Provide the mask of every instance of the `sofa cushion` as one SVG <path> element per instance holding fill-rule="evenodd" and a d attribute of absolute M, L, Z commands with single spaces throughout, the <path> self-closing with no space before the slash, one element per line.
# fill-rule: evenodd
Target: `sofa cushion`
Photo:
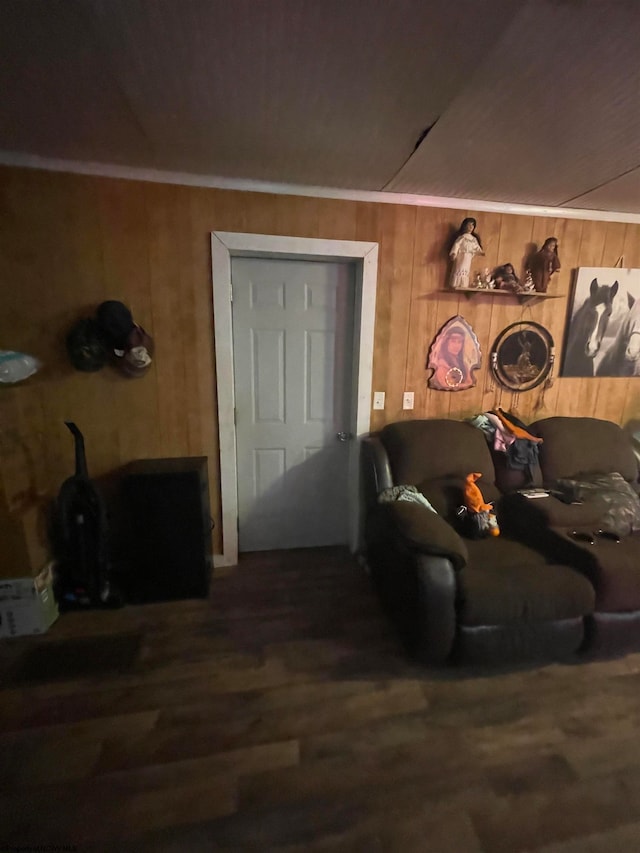
<path fill-rule="evenodd" d="M 593 588 L 586 578 L 579 573 L 563 565 L 550 565 L 543 562 L 536 565 L 515 563 L 510 565 L 502 565 L 488 561 L 478 568 L 474 561 L 457 574 L 459 589 L 459 620 L 461 624 L 467 626 L 527 623 L 566 619 L 587 615 L 593 611 L 595 596 Z"/>
<path fill-rule="evenodd" d="M 475 569 L 487 566 L 507 570 L 514 565 L 531 566 L 537 566 L 544 565 L 546 561 L 544 556 L 534 549 L 502 535 L 498 537 L 493 537 L 482 539 L 464 539 L 468 554 L 468 565 Z"/>
<path fill-rule="evenodd" d="M 640 609 L 640 533 L 635 533 L 617 543 L 608 539 L 596 536 L 594 545 L 584 542 L 576 542 L 566 534 L 558 534 L 564 541 L 565 547 L 563 555 L 564 562 L 569 562 L 579 570 L 591 581 L 596 593 L 596 611 L 611 612 L 628 612 Z"/>
<path fill-rule="evenodd" d="M 481 486 L 494 485 L 494 470 L 489 450 L 483 433 L 468 423 L 443 419 L 401 421 L 384 427 L 379 436 L 388 454 L 394 483 L 415 485 L 442 478 L 456 478 L 462 480 L 471 472 L 478 472 L 482 474 Z"/>
<path fill-rule="evenodd" d="M 564 478 L 575 477 L 579 474 L 619 472 L 629 483 L 638 479 L 638 465 L 627 434 L 616 424 L 609 421 L 593 418 L 563 417 L 552 417 L 535 422 L 529 429 L 543 439 L 539 460 L 544 480 L 548 483 Z"/>
<path fill-rule="evenodd" d="M 586 503 L 567 503 L 553 496 L 531 499 L 517 493 L 502 497 L 499 506 L 500 518 L 505 526 L 515 531 L 522 531 L 524 524 L 530 530 L 552 527 L 588 530 L 595 531 L 600 526 L 600 522 L 607 509 L 606 503 L 598 497 Z"/>

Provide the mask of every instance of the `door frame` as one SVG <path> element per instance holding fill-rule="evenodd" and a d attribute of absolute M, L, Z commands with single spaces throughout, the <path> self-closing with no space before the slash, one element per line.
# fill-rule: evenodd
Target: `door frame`
<path fill-rule="evenodd" d="M 213 303 L 219 436 L 221 505 L 223 554 L 214 556 L 214 566 L 232 566 L 238 563 L 238 514 L 236 437 L 234 411 L 235 407 L 233 354 L 231 257 L 250 257 L 326 261 L 355 262 L 355 308 L 354 312 L 351 408 L 349 429 L 356 439 L 350 442 L 349 459 L 349 513 L 350 547 L 355 553 L 360 541 L 359 461 L 360 437 L 369 433 L 370 425 L 375 312 L 378 259 L 378 244 L 371 242 L 333 240 L 215 231 L 211 235 Z"/>

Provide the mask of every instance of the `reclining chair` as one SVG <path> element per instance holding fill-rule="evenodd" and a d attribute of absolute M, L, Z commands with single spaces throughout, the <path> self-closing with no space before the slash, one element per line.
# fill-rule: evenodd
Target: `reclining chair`
<path fill-rule="evenodd" d="M 533 423 L 528 430 L 543 439 L 540 449 L 540 466 L 544 485 L 553 491 L 550 497 L 529 502 L 518 494 L 503 500 L 501 518 L 510 533 L 533 547 L 546 557 L 570 566 L 588 580 L 595 590 L 595 611 L 587 620 L 587 647 L 591 652 L 601 654 L 617 653 L 640 648 L 640 502 L 638 498 L 638 463 L 630 436 L 615 423 L 594 418 L 552 417 Z M 607 478 L 617 490 L 625 486 L 630 498 L 621 508 L 608 500 L 611 493 Z M 573 485 L 573 494 L 566 492 L 567 484 Z"/>
<path fill-rule="evenodd" d="M 478 483 L 487 502 L 500 499 L 491 454 L 481 431 L 466 423 L 449 420 L 417 420 L 394 423 L 363 442 L 363 478 L 366 513 L 365 551 L 372 578 L 385 608 L 410 654 L 424 662 L 494 662 L 564 658 L 580 650 L 585 638 L 585 618 L 594 612 L 594 587 L 584 575 L 541 552 L 506 535 L 477 540 L 464 537 L 456 529 L 456 513 L 463 500 L 464 479 L 471 471 L 483 475 Z M 411 502 L 378 503 L 379 493 L 394 485 L 416 486 L 437 512 Z"/>

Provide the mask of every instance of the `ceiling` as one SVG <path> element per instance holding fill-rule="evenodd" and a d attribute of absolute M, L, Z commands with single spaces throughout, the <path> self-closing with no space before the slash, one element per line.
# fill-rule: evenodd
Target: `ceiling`
<path fill-rule="evenodd" d="M 139 0 L 1 0 L 0 9 L 0 150 L 9 153 L 280 183 L 635 213 L 640 213 L 640 5 L 636 0 Z"/>

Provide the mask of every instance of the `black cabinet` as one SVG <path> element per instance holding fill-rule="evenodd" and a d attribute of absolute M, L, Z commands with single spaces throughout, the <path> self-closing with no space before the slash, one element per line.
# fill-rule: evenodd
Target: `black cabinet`
<path fill-rule="evenodd" d="M 139 460 L 131 463 L 124 470 L 122 485 L 123 508 L 126 516 L 127 567 L 121 581 L 126 599 L 133 603 L 207 597 L 212 564 L 210 507 L 206 457 Z"/>

